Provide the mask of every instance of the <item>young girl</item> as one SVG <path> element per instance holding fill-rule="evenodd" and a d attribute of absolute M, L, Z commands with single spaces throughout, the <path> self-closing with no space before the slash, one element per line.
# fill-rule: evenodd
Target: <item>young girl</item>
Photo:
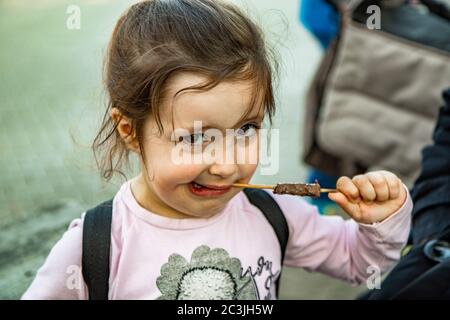
<path fill-rule="evenodd" d="M 241 189 L 230 186 L 234 183 L 248 183 L 258 164 L 223 161 L 218 157 L 212 161 L 175 161 L 173 150 L 178 146 L 194 146 L 193 151 L 186 147 L 182 152 L 198 157 L 210 144 L 245 152 L 258 145 L 258 132 L 265 115 L 271 118 L 275 110 L 271 79 L 273 74 L 260 30 L 233 5 L 210 0 L 153 0 L 136 3 L 120 18 L 113 33 L 106 59 L 106 84 L 110 99 L 104 123 L 94 143 L 96 150 L 103 148 L 106 156 L 101 164 L 104 177 L 109 179 L 131 152 L 139 155 L 141 174 L 122 185 L 113 200 L 108 298 L 114 299 L 273 299 L 281 268 L 281 249 L 274 230 L 260 210 L 251 203 Z M 407 190 L 394 174 L 381 171 L 349 178 L 341 177 L 337 184 L 338 192 L 328 195 L 354 219 L 345 221 L 341 218 L 320 216 L 315 208 L 297 196 L 270 194 L 282 210 L 288 225 L 289 236 L 283 265 L 305 268 L 357 283 L 363 282 L 377 269 L 383 271 L 396 262 L 409 233 L 411 205 Z M 81 272 L 82 242 L 84 215 L 79 219 L 74 220 L 62 238 L 54 247 L 28 290 L 23 294 L 23 299 L 89 299 L 88 289 L 84 281 L 73 282 L 73 269 Z M 233 139 L 213 139 L 193 128 L 201 121 L 203 131 L 208 127 Z M 247 138 L 243 145 L 237 142 Z"/>

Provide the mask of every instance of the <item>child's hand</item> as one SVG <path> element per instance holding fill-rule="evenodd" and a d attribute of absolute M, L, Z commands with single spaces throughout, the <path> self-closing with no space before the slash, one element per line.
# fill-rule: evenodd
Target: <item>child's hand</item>
<path fill-rule="evenodd" d="M 406 199 L 407 194 L 400 179 L 393 173 L 386 171 L 376 171 L 362 175 L 358 175 L 351 179 L 347 177 L 342 177 L 337 180 L 337 192 L 329 194 L 329 198 L 334 201 L 348 214 L 357 222 L 369 224 L 382 221 L 400 209 Z"/>

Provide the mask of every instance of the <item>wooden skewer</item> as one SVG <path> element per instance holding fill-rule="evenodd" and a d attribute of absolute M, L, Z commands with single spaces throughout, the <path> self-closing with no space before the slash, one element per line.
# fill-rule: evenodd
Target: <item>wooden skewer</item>
<path fill-rule="evenodd" d="M 235 183 L 231 185 L 235 187 L 247 188 L 264 189 L 273 189 L 276 187 L 272 185 L 264 185 L 246 184 Z"/>
<path fill-rule="evenodd" d="M 265 189 L 273 189 L 276 187 L 273 185 L 263 185 L 247 184 L 235 183 L 231 185 L 235 187 L 246 188 Z M 321 188 L 320 191 L 322 193 L 326 193 L 337 192 L 337 190 L 336 189 L 326 188 Z"/>
<path fill-rule="evenodd" d="M 329 188 L 321 188 L 320 191 L 322 193 L 330 193 L 337 192 L 337 189 Z"/>

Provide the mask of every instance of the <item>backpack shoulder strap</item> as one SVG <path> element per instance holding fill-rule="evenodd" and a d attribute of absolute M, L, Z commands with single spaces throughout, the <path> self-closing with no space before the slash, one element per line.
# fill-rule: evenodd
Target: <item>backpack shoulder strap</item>
<path fill-rule="evenodd" d="M 83 230 L 82 257 L 82 274 L 89 291 L 89 300 L 108 300 L 110 263 L 111 224 L 112 218 L 112 204 L 113 200 L 111 199 L 87 211 L 84 219 Z"/>
<path fill-rule="evenodd" d="M 289 231 L 287 222 L 283 213 L 281 209 L 273 198 L 266 192 L 260 189 L 255 189 L 245 188 L 244 192 L 251 203 L 261 210 L 264 215 L 273 228 L 280 244 L 282 256 L 282 260 L 284 259 L 284 255 L 288 240 L 289 236 Z"/>
<path fill-rule="evenodd" d="M 287 222 L 285 217 L 281 209 L 277 203 L 272 196 L 265 191 L 260 189 L 254 189 L 246 188 L 243 190 L 250 202 L 260 210 L 264 215 L 274 230 L 278 239 L 281 249 L 281 266 L 283 266 L 284 257 L 289 236 L 289 230 Z M 276 285 L 277 296 L 278 296 L 280 280 L 281 280 L 281 272 Z"/>

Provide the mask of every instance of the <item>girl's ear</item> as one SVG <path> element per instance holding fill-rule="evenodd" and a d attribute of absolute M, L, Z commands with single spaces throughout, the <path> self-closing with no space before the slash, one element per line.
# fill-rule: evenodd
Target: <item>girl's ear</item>
<path fill-rule="evenodd" d="M 123 140 L 128 149 L 137 153 L 141 152 L 140 151 L 139 144 L 136 138 L 136 133 L 134 127 L 133 129 L 132 121 L 121 113 L 118 108 L 114 107 L 111 110 L 111 118 L 117 125 L 116 129 Z"/>

